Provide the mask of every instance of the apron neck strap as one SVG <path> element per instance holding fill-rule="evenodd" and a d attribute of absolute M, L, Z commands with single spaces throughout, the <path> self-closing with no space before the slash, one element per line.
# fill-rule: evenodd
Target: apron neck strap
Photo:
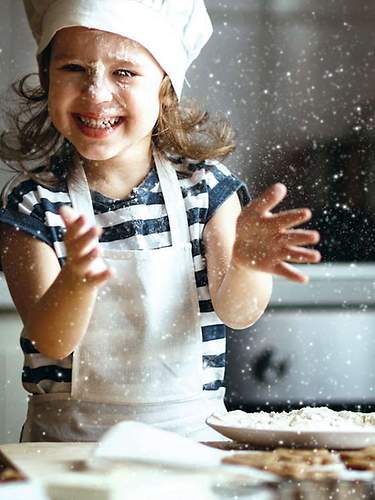
<path fill-rule="evenodd" d="M 84 214 L 87 219 L 90 226 L 96 225 L 95 216 L 91 196 L 87 179 L 82 161 L 77 154 L 74 157 L 74 163 L 75 171 L 74 180 L 72 176 L 68 176 L 68 188 L 73 208 L 80 214 Z"/>
<path fill-rule="evenodd" d="M 172 243 L 173 246 L 190 242 L 190 235 L 185 206 L 176 171 L 167 158 L 154 148 L 153 155 L 162 193 L 164 200 L 169 221 Z M 74 162 L 77 175 L 68 177 L 68 188 L 73 207 L 79 214 L 83 214 L 87 217 L 89 225 L 91 226 L 96 224 L 92 201 L 88 183 L 81 159 L 75 154 Z"/>
<path fill-rule="evenodd" d="M 190 235 L 186 211 L 185 205 L 178 179 L 176 170 L 167 158 L 154 148 L 153 155 L 157 171 L 169 221 L 172 243 L 172 245 L 190 243 Z"/>

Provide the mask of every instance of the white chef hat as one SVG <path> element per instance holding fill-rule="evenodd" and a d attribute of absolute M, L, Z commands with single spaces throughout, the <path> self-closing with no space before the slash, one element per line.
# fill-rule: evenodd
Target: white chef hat
<path fill-rule="evenodd" d="M 58 30 L 67 27 L 80 26 L 115 33 L 136 41 L 145 47 L 154 57 L 170 78 L 176 94 L 180 98 L 187 69 L 200 52 L 212 34 L 212 25 L 203 0 L 24 0 L 24 5 L 32 32 L 38 44 L 37 56 L 45 49 Z"/>

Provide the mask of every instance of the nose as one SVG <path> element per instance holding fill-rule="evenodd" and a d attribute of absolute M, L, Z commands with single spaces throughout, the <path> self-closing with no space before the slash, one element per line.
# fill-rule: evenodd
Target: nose
<path fill-rule="evenodd" d="M 111 85 L 105 75 L 101 72 L 94 72 L 89 75 L 87 82 L 87 86 L 86 90 L 89 101 L 100 102 L 105 102 L 112 101 L 112 94 Z"/>

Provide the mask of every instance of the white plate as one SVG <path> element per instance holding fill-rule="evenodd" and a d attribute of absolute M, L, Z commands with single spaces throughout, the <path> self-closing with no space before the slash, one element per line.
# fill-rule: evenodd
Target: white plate
<path fill-rule="evenodd" d="M 237 442 L 248 444 L 255 447 L 275 448 L 276 447 L 311 448 L 348 449 L 355 449 L 364 448 L 375 444 L 375 428 L 372 432 L 368 430 L 354 431 L 305 431 L 275 430 L 254 428 L 226 425 L 223 424 L 223 418 L 214 414 L 207 418 L 206 423 L 211 427 L 221 434 Z"/>

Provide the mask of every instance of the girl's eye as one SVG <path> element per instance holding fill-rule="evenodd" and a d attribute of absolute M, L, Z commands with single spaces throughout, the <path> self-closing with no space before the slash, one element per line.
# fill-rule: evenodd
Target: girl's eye
<path fill-rule="evenodd" d="M 128 70 L 124 69 L 120 69 L 115 72 L 120 76 L 125 77 L 132 77 L 136 76 L 135 73 L 132 72 Z"/>
<path fill-rule="evenodd" d="M 66 71 L 70 71 L 75 72 L 84 71 L 84 68 L 81 66 L 77 64 L 67 64 L 62 67 L 62 69 Z"/>

